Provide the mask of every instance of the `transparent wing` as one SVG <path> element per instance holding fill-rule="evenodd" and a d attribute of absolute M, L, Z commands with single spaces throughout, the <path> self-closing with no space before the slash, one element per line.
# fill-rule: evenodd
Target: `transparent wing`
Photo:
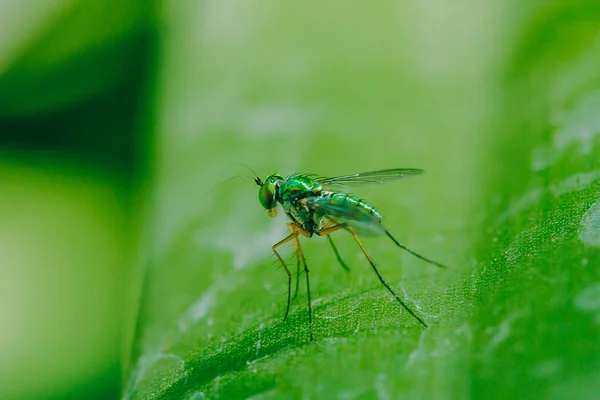
<path fill-rule="evenodd" d="M 389 169 L 373 171 L 341 176 L 315 179 L 318 183 L 324 186 L 336 185 L 347 186 L 365 184 L 382 184 L 393 181 L 410 177 L 416 175 L 422 174 L 424 171 L 420 169 L 400 168 L 393 169 Z"/>
<path fill-rule="evenodd" d="M 380 216 L 368 213 L 359 208 L 335 204 L 332 204 L 328 197 L 317 197 L 308 199 L 307 205 L 314 210 L 321 216 L 338 224 L 346 225 L 359 234 L 364 235 L 377 235 L 385 233 L 385 229 L 382 225 Z"/>

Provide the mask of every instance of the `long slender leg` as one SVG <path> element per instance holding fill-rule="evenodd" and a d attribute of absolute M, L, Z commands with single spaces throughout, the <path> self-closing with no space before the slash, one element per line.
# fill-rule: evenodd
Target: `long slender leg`
<path fill-rule="evenodd" d="M 298 253 L 298 242 L 297 238 L 293 241 L 294 249 L 294 255 L 295 253 L 297 263 L 296 264 L 296 277 L 294 293 L 291 300 L 295 300 L 297 296 L 299 288 L 300 272 L 300 259 Z M 288 231 L 292 234 L 296 231 L 294 228 L 294 224 L 292 223 L 287 223 Z"/>
<path fill-rule="evenodd" d="M 306 278 L 307 295 L 308 305 L 309 329 L 310 341 L 314 341 L 313 334 L 312 311 L 312 306 L 310 290 L 310 286 L 309 271 L 304 254 L 302 250 L 298 236 L 300 234 L 307 237 L 311 237 L 311 233 L 296 223 L 289 223 L 288 228 L 291 232 L 289 236 L 284 239 L 273 246 L 273 250 L 288 275 L 288 302 L 284 319 L 286 319 L 289 311 L 290 303 L 291 281 L 291 275 L 283 260 L 275 249 L 293 239 L 299 259 L 302 262 Z M 343 228 L 343 225 L 337 225 L 329 226 L 316 233 L 320 236 L 329 234 Z"/>
<path fill-rule="evenodd" d="M 297 238 L 298 233 L 299 232 L 295 231 L 274 245 L 272 246 L 272 250 L 278 259 L 280 263 L 284 269 L 288 277 L 288 285 L 287 300 L 287 304 L 285 314 L 283 320 L 284 321 L 286 320 L 289 312 L 291 299 L 291 284 L 292 276 L 288 268 L 280 255 L 275 249 L 286 243 Z"/>
<path fill-rule="evenodd" d="M 292 297 L 293 300 L 295 300 L 297 296 L 299 288 L 300 272 L 300 259 L 298 253 L 299 244 L 299 240 L 297 238 L 293 243 L 297 262 L 296 269 L 296 277 L 294 294 Z M 298 232 L 302 234 L 307 237 L 310 237 L 310 234 L 300 226 L 294 223 L 287 223 L 289 233 Z"/>
<path fill-rule="evenodd" d="M 298 250 L 296 249 L 295 253 L 297 262 L 296 269 L 296 277 L 294 293 L 292 297 L 294 301 L 297 297 L 298 292 L 299 288 L 300 272 L 300 259 L 298 254 Z"/>
<path fill-rule="evenodd" d="M 425 257 L 415 252 L 403 245 L 392 236 L 389 232 L 389 231 L 385 230 L 386 235 L 399 247 L 405 250 L 420 259 L 434 265 L 442 268 L 446 268 L 445 266 L 439 263 Z"/>
<path fill-rule="evenodd" d="M 301 260 L 303 265 L 306 278 L 307 295 L 308 301 L 308 309 L 309 325 L 309 329 L 310 341 L 313 341 L 313 334 L 312 313 L 312 309 L 310 289 L 309 274 L 309 269 L 308 269 L 305 257 L 301 248 L 297 233 L 295 238 L 298 249 L 298 255 Z"/>
<path fill-rule="evenodd" d="M 346 227 L 346 224 L 336 224 L 336 222 L 330 221 L 324 225 L 319 231 L 315 232 L 318 236 L 322 236 L 326 235 L 335 253 L 337 260 L 346 271 L 350 270 L 348 266 L 344 263 L 339 254 L 339 253 L 330 236 L 330 234 Z"/>
<path fill-rule="evenodd" d="M 366 251 L 363 245 L 354 231 L 349 230 L 357 243 L 361 249 L 361 250 L 368 260 L 374 271 L 382 283 L 401 305 L 418 321 L 425 327 L 427 327 L 427 324 L 409 308 L 397 294 L 393 290 L 384 279 L 378 270 L 375 264 L 371 258 Z"/>
<path fill-rule="evenodd" d="M 329 234 L 326 234 L 327 238 L 332 247 L 338 261 L 342 267 L 342 268 L 348 272 L 350 271 L 350 269 L 345 263 L 342 259 L 334 243 Z"/>

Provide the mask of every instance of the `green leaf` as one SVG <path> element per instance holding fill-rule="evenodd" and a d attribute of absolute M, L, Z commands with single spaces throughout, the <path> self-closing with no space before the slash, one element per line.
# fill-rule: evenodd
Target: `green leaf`
<path fill-rule="evenodd" d="M 166 40 L 158 102 L 158 175 L 146 257 L 146 278 L 124 398 L 199 399 L 212 398 L 594 398 L 599 391 L 600 275 L 599 269 L 600 181 L 599 143 L 600 73 L 598 68 L 600 8 L 591 1 L 561 1 L 527 5 L 493 2 L 453 5 L 440 2 L 428 9 L 417 2 L 399 5 L 392 1 L 343 9 L 311 1 L 297 4 L 264 1 L 259 8 L 206 1 L 201 10 L 179 4 L 170 10 L 173 23 Z M 358 194 L 383 212 L 385 225 L 406 245 L 450 267 L 440 270 L 398 249 L 386 238 L 365 238 L 365 245 L 389 283 L 431 326 L 425 330 L 389 296 L 348 234 L 334 236 L 351 273 L 342 270 L 324 239 L 302 240 L 310 269 L 315 341 L 309 342 L 305 289 L 293 303 L 290 316 L 284 323 L 286 277 L 270 257 L 270 247 L 286 235 L 285 217 L 272 220 L 261 210 L 251 172 L 237 163 L 247 163 L 263 177 L 273 173 L 311 172 L 326 176 L 386 168 L 411 167 L 426 169 L 427 174 L 407 181 L 362 189 Z M 291 247 L 286 256 L 293 270 L 295 264 Z"/>

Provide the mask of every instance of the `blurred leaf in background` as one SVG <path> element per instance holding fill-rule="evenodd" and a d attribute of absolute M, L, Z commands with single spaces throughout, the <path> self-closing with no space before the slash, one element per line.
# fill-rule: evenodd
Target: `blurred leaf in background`
<path fill-rule="evenodd" d="M 0 2 L 0 209 L 0 394 L 1 399 L 44 398 L 118 398 L 120 390 L 123 325 L 131 278 L 138 221 L 139 193 L 146 168 L 148 105 L 147 99 L 154 44 L 154 8 L 152 4 L 115 1 L 87 2 L 76 0 L 20 2 L 9 0 Z"/>

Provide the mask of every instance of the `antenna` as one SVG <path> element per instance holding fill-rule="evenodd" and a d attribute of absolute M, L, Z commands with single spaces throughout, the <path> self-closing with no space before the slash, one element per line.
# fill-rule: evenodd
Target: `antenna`
<path fill-rule="evenodd" d="M 210 194 L 213 190 L 222 185 L 231 181 L 235 179 L 242 178 L 248 178 L 248 176 L 242 175 L 238 175 L 229 178 L 217 184 L 210 189 L 207 193 L 208 194 Z"/>
<path fill-rule="evenodd" d="M 254 176 L 258 177 L 258 175 L 251 167 L 246 164 L 242 163 L 237 163 L 233 165 L 238 165 L 243 166 L 249 170 Z"/>
<path fill-rule="evenodd" d="M 253 178 L 250 177 L 242 174 L 243 175 L 237 175 L 229 178 L 212 187 L 207 193 L 208 194 L 218 187 L 235 179 L 242 178 L 250 178 L 254 180 L 254 181 L 258 186 L 262 186 L 263 182 L 262 181 L 258 175 L 251 167 L 246 164 L 242 163 L 236 163 L 232 165 L 239 165 L 244 167 L 248 169 L 254 176 Z"/>

